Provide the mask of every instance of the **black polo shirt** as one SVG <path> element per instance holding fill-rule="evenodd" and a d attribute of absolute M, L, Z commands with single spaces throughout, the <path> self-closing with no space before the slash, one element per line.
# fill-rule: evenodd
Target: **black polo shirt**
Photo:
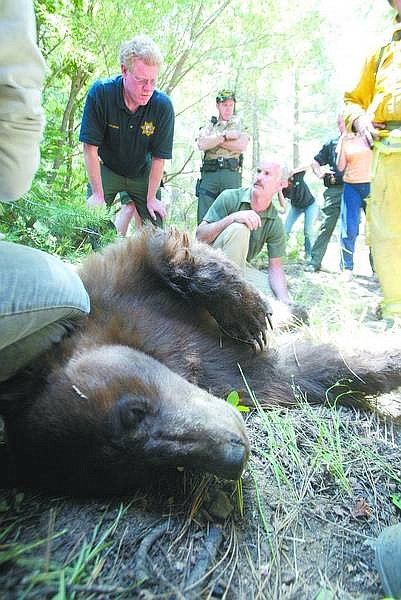
<path fill-rule="evenodd" d="M 297 208 L 305 208 L 311 205 L 315 200 L 308 186 L 304 181 L 305 171 L 301 171 L 296 173 L 289 178 L 289 187 L 283 189 L 282 191 L 284 196 L 289 199 L 292 205 Z"/>
<path fill-rule="evenodd" d="M 79 140 L 98 147 L 98 154 L 106 166 L 114 172 L 125 177 L 136 177 L 144 174 L 149 170 L 152 157 L 171 159 L 174 128 L 174 112 L 171 100 L 168 96 L 159 90 L 155 90 L 147 104 L 139 107 L 132 113 L 126 106 L 123 99 L 123 92 L 122 75 L 113 78 L 96 81 L 91 87 L 88 93 L 83 113 Z"/>

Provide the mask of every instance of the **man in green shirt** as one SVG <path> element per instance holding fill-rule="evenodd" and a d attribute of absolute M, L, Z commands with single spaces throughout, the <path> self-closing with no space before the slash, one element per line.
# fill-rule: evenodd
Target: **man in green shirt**
<path fill-rule="evenodd" d="M 196 232 L 197 239 L 223 250 L 226 255 L 241 268 L 247 280 L 254 284 L 263 294 L 272 295 L 289 306 L 293 303 L 288 293 L 286 280 L 282 265 L 282 258 L 285 254 L 285 235 L 283 225 L 272 202 L 273 195 L 283 188 L 281 169 L 280 165 L 272 160 L 266 159 L 261 161 L 257 169 L 255 180 L 251 187 L 223 191 L 216 199 L 205 215 Z M 269 259 L 268 264 L 268 277 L 262 272 L 250 267 L 248 261 L 255 257 L 262 249 L 266 242 Z"/>

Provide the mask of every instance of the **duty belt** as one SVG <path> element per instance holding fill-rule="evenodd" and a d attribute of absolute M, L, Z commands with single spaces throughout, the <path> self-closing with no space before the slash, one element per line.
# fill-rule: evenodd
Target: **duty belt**
<path fill-rule="evenodd" d="M 214 159 L 207 159 L 203 161 L 202 168 L 203 171 L 216 171 L 219 169 L 228 169 L 234 171 L 238 170 L 240 165 L 239 159 L 235 158 L 231 158 L 227 159 L 221 156 Z"/>

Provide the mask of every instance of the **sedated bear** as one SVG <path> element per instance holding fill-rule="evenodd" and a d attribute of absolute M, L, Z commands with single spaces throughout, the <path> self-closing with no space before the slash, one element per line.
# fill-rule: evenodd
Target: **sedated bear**
<path fill-rule="evenodd" d="M 364 394 L 387 391 L 401 384 L 401 352 L 396 350 L 379 355 L 362 351 L 346 364 L 334 348 L 297 339 L 291 345 L 266 349 L 266 330 L 271 307 L 241 276 L 237 268 L 220 253 L 203 244 L 190 241 L 185 233 L 145 228 L 139 236 L 112 245 L 87 259 L 79 272 L 91 298 L 91 312 L 81 326 L 33 365 L 0 386 L 0 409 L 5 421 L 9 464 L 20 483 L 69 493 L 112 495 L 127 492 L 156 479 L 159 473 L 180 467 L 214 473 L 228 479 L 239 479 L 249 455 L 249 444 L 245 427 L 239 412 L 222 399 L 235 388 L 246 401 L 248 385 L 253 390 L 259 402 L 266 406 L 294 404 L 294 384 L 302 391 L 309 402 L 322 403 L 328 396 L 327 389 L 337 382 L 335 393 L 357 403 Z"/>

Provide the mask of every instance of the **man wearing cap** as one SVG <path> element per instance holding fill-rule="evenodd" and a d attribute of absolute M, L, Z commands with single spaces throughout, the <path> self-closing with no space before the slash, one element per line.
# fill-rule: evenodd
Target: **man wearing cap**
<path fill-rule="evenodd" d="M 257 169 L 253 185 L 249 188 L 227 189 L 220 194 L 206 213 L 196 232 L 197 239 L 220 249 L 241 268 L 246 279 L 252 283 L 264 294 L 275 297 L 287 306 L 293 304 L 288 293 L 286 280 L 282 265 L 282 258 L 285 254 L 286 241 L 283 224 L 272 202 L 273 196 L 287 183 L 282 181 L 281 168 L 276 160 L 266 158 L 261 161 Z M 251 267 L 248 262 L 260 252 L 266 243 L 268 255 L 268 275 Z"/>
<path fill-rule="evenodd" d="M 359 81 L 354 89 L 345 93 L 345 114 L 347 127 L 359 133 L 373 149 L 373 162 L 371 188 L 371 197 L 367 204 L 367 220 L 374 265 L 384 296 L 381 306 L 381 315 L 386 318 L 401 317 L 401 122 L 401 0 L 388 0 L 397 13 L 396 19 L 397 23 L 391 42 L 379 49 L 366 61 Z"/>
<path fill-rule="evenodd" d="M 213 117 L 207 125 L 201 128 L 197 140 L 199 149 L 204 153 L 201 171 L 201 177 L 197 186 L 198 205 L 197 214 L 197 222 L 200 223 L 209 208 L 220 193 L 227 189 L 239 188 L 241 184 L 242 153 L 246 150 L 249 139 L 239 118 L 235 113 L 235 93 L 231 90 L 226 89 L 220 91 L 216 98 L 216 105 L 219 117 Z"/>
<path fill-rule="evenodd" d="M 151 220 L 160 226 L 166 212 L 159 198 L 159 189 L 163 173 L 165 159 L 171 159 L 174 127 L 174 112 L 170 97 L 155 88 L 163 56 L 155 42 L 145 35 L 139 35 L 122 44 L 120 52 L 121 75 L 113 78 L 96 81 L 89 90 L 85 105 L 80 134 L 89 181 L 88 206 L 111 205 L 119 192 L 127 192 L 120 197 L 122 208 L 116 219 L 116 228 L 121 235 L 125 235 L 130 221 L 137 211 L 142 220 Z"/>

